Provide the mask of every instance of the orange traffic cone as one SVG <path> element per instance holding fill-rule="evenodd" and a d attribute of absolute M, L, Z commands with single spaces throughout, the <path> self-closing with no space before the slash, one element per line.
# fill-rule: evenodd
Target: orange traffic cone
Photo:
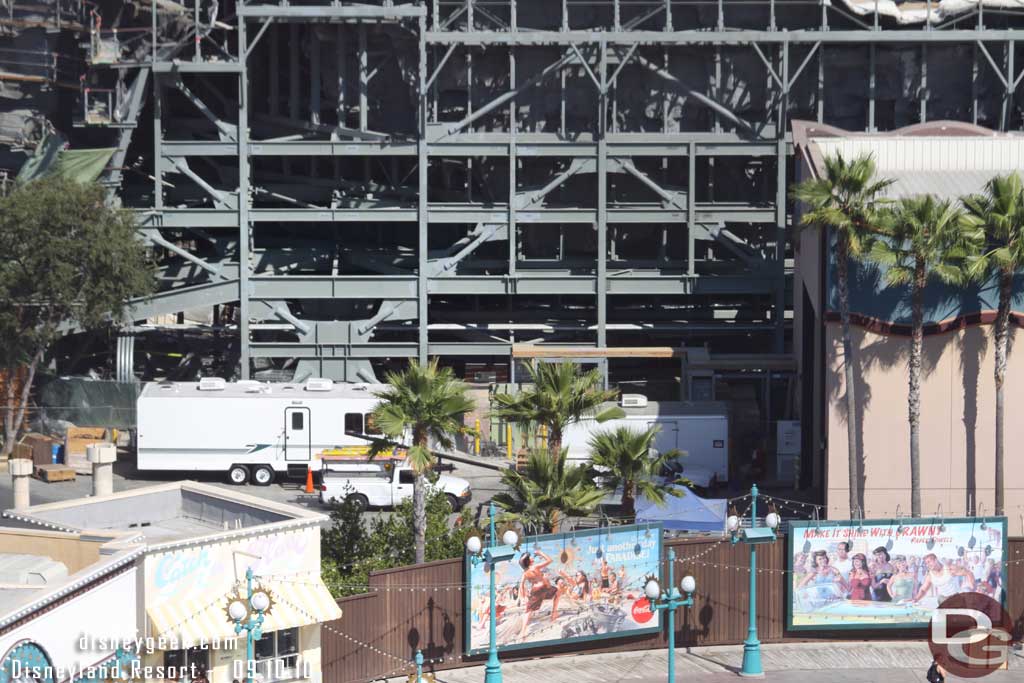
<path fill-rule="evenodd" d="M 307 474 L 304 492 L 310 494 L 314 493 L 313 478 L 313 473 L 311 468 L 307 466 Z"/>

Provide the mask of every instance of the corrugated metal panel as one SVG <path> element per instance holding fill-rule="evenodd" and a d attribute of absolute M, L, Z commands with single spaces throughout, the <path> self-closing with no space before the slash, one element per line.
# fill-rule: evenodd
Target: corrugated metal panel
<path fill-rule="evenodd" d="M 979 137 L 945 137 L 916 136 L 902 137 L 816 138 L 813 142 L 827 155 L 838 151 L 848 158 L 866 153 L 873 155 L 880 170 L 889 171 L 975 171 L 1006 172 L 1020 169 L 1024 163 L 1024 138 L 1007 136 Z"/>
<path fill-rule="evenodd" d="M 929 137 L 879 138 L 818 138 L 813 141 L 825 157 L 839 152 L 847 159 L 869 153 L 875 158 L 879 177 L 895 180 L 885 195 L 894 198 L 930 193 L 943 198 L 954 199 L 980 191 L 992 176 L 1024 169 L 1024 138 L 1001 136 L 981 138 Z"/>

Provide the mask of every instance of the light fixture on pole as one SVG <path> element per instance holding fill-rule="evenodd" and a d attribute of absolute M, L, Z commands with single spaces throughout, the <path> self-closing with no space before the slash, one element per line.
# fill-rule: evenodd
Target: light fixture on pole
<path fill-rule="evenodd" d="M 757 510 L 758 489 L 755 483 L 751 488 L 751 520 L 749 528 L 741 529 L 739 516 L 730 515 L 727 520 L 727 525 L 731 535 L 731 543 L 745 542 L 750 548 L 750 563 L 749 614 L 748 636 L 744 643 L 742 666 L 739 675 L 746 677 L 764 677 L 761 661 L 760 644 L 757 633 L 756 610 L 756 577 L 757 573 L 756 556 L 756 545 L 764 543 L 770 543 L 776 540 L 775 531 L 781 523 L 781 518 L 774 510 L 765 517 L 765 527 L 758 527 Z"/>
<path fill-rule="evenodd" d="M 675 683 L 675 611 L 680 607 L 691 607 L 694 603 L 693 594 L 696 589 L 696 582 L 693 576 L 686 575 L 679 584 L 686 595 L 685 600 L 674 584 L 674 567 L 676 556 L 673 548 L 668 548 L 668 590 L 663 592 L 656 578 L 649 579 L 644 586 L 644 592 L 649 601 L 651 613 L 663 609 L 667 615 L 668 639 L 668 683 Z"/>
<path fill-rule="evenodd" d="M 252 683 L 255 664 L 254 659 L 254 642 L 262 637 L 262 627 L 265 616 L 271 612 L 273 605 L 273 599 L 269 592 L 261 588 L 253 589 L 253 582 L 254 574 L 250 566 L 246 571 L 246 592 L 244 596 L 237 594 L 229 596 L 225 611 L 230 621 L 234 622 L 234 628 L 236 635 L 246 630 L 246 683 Z"/>
<path fill-rule="evenodd" d="M 479 536 L 470 536 L 466 542 L 466 549 L 473 566 L 484 564 L 489 572 L 489 639 L 488 658 L 485 668 L 485 683 L 502 683 L 501 665 L 497 653 L 496 611 L 496 588 L 495 567 L 498 562 L 511 560 L 519 543 L 519 536 L 513 529 L 506 530 L 501 537 L 502 545 L 497 545 L 497 536 L 495 528 L 496 507 L 492 502 L 489 506 L 489 546 L 484 550 L 482 541 Z"/>

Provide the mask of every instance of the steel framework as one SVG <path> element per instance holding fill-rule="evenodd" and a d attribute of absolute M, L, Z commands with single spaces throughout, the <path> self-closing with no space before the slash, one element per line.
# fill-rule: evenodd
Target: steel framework
<path fill-rule="evenodd" d="M 640 0 L 474 0 L 365 4 L 338 2 L 227 3 L 196 0 L 194 6 L 151 15 L 149 49 L 91 62 L 95 81 L 117 81 L 116 117 L 100 125 L 118 127 L 118 151 L 111 177 L 125 203 L 140 211 L 140 233 L 162 256 L 164 286 L 153 298 L 135 303 L 135 321 L 206 307 L 237 307 L 227 323 L 238 341 L 239 377 L 285 361 L 300 374 L 367 381 L 384 360 L 438 355 L 461 359 L 509 357 L 514 343 L 604 347 L 709 342 L 715 351 L 775 354 L 787 352 L 791 218 L 786 196 L 792 150 L 788 121 L 800 118 L 871 131 L 938 119 L 959 119 L 1007 131 L 1020 123 L 1014 93 L 1024 74 L 1015 67 L 1018 13 L 985 7 L 907 28 L 872 13 L 859 17 L 844 3 L 815 0 Z M 129 155 L 145 173 L 121 177 Z M 132 354 L 119 346 L 118 362 L 131 362 Z"/>

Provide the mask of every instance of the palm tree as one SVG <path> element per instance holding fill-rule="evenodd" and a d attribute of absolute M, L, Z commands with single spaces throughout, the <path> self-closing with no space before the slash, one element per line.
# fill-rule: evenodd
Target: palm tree
<path fill-rule="evenodd" d="M 891 286 L 911 286 L 912 325 L 911 344 L 908 372 L 908 417 L 910 429 L 911 511 L 913 518 L 921 515 L 920 468 L 920 385 L 921 381 L 924 317 L 924 290 L 929 279 L 936 278 L 950 284 L 962 284 L 966 279 L 967 259 L 979 250 L 977 233 L 964 224 L 964 213 L 958 204 L 948 201 L 939 201 L 930 194 L 918 197 L 904 198 L 885 216 L 883 233 L 886 238 L 877 240 L 872 244 L 871 257 L 886 267 L 885 278 Z"/>
<path fill-rule="evenodd" d="M 980 279 L 996 275 L 999 296 L 995 327 L 995 359 L 994 375 L 996 390 L 995 440 L 995 507 L 997 516 L 1005 514 L 1004 491 L 1004 388 L 1007 360 L 1009 327 L 1013 290 L 1013 279 L 1017 270 L 1024 266 L 1024 185 L 1017 172 L 993 178 L 986 184 L 985 193 L 964 198 L 968 224 L 982 232 L 985 245 L 984 250 L 969 267 L 971 275 Z"/>
<path fill-rule="evenodd" d="M 564 432 L 571 425 L 592 416 L 599 422 L 623 416 L 623 411 L 616 406 L 601 411 L 602 404 L 615 399 L 618 391 L 602 389 L 603 377 L 598 369 L 581 373 L 577 363 L 564 363 L 537 363 L 528 366 L 533 385 L 516 394 L 494 394 L 493 401 L 497 406 L 491 411 L 494 416 L 525 426 L 540 425 L 546 427 L 548 434 L 548 450 L 553 455 L 561 453 Z"/>
<path fill-rule="evenodd" d="M 844 379 L 846 396 L 849 466 L 849 503 L 851 516 L 860 509 L 859 480 L 857 461 L 859 452 L 856 424 L 856 397 L 854 381 L 853 351 L 850 331 L 849 290 L 848 271 L 850 258 L 860 257 L 877 225 L 882 193 L 893 181 L 876 179 L 874 159 L 869 155 L 864 155 L 847 162 L 839 153 L 825 158 L 824 176 L 805 181 L 794 188 L 792 194 L 794 199 L 806 205 L 807 209 L 801 220 L 802 226 L 823 226 L 836 234 L 835 258 L 844 360 Z"/>
<path fill-rule="evenodd" d="M 450 368 L 439 368 L 436 358 L 425 365 L 412 361 L 404 372 L 389 372 L 386 377 L 388 387 L 375 394 L 380 401 L 371 414 L 375 425 L 385 435 L 397 440 L 411 434 L 412 444 L 407 453 L 407 461 L 416 474 L 413 491 L 413 520 L 415 555 L 415 563 L 423 563 L 425 556 L 426 511 L 425 491 L 426 475 L 432 471 L 435 458 L 429 447 L 432 441 L 442 448 L 452 447 L 452 435 L 469 432 L 463 423 L 464 415 L 474 408 L 473 401 L 465 394 L 466 386 L 456 379 Z"/>
<path fill-rule="evenodd" d="M 656 426 L 642 432 L 623 425 L 615 430 L 599 432 L 590 439 L 591 463 L 598 470 L 596 474 L 600 477 L 602 487 L 613 492 L 622 489 L 621 503 L 623 516 L 631 518 L 635 515 L 635 501 L 638 493 L 658 505 L 664 505 L 667 496 L 682 496 L 682 489 L 661 480 L 660 475 L 666 465 L 681 455 L 677 450 L 652 455 L 652 444 L 660 428 Z"/>
<path fill-rule="evenodd" d="M 567 466 L 567 455 L 565 451 L 553 457 L 542 450 L 535 450 L 530 453 L 524 472 L 510 468 L 503 471 L 501 481 L 507 490 L 498 493 L 492 499 L 494 503 L 507 511 L 530 531 L 544 533 L 558 531 L 562 519 L 566 516 L 584 516 L 593 512 L 606 494 L 593 484 L 589 468 L 585 466 Z"/>

